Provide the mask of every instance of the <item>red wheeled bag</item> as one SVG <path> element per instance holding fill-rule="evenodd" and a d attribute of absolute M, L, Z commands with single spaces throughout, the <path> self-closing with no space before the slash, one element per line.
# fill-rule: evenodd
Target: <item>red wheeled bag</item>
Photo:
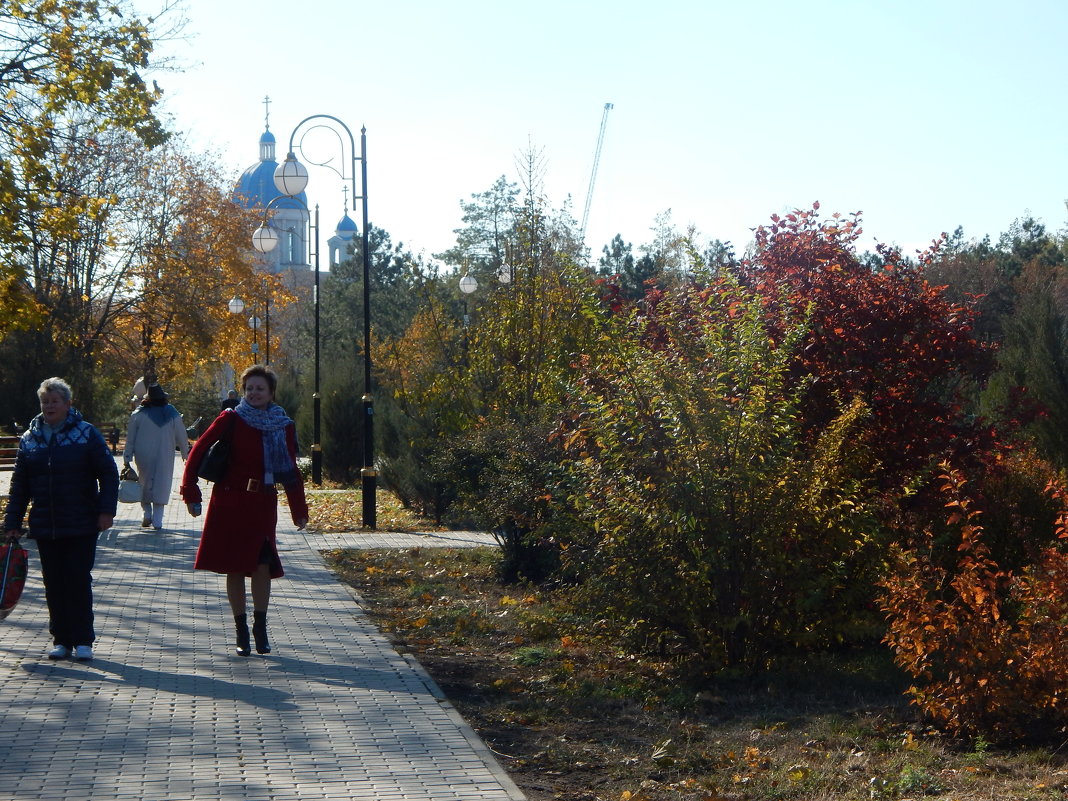
<path fill-rule="evenodd" d="M 0 620 L 5 619 L 15 607 L 22 593 L 26 580 L 28 568 L 28 553 L 17 540 L 8 540 L 0 544 Z"/>

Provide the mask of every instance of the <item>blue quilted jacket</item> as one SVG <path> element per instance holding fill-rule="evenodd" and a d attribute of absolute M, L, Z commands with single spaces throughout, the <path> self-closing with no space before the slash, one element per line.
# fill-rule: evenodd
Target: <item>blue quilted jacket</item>
<path fill-rule="evenodd" d="M 27 508 L 32 503 L 29 514 L 29 536 L 36 539 L 80 536 L 97 532 L 99 514 L 114 515 L 117 507 L 118 473 L 115 460 L 99 431 L 83 419 L 80 413 L 71 408 L 64 426 L 47 441 L 42 431 L 43 419 L 39 414 L 21 437 L 9 492 L 9 500 L 4 519 L 4 530 L 21 529 Z"/>

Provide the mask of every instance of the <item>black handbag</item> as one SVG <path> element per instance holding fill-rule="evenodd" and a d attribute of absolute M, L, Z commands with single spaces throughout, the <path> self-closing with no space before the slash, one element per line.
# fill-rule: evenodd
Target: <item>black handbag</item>
<path fill-rule="evenodd" d="M 230 426 L 225 436 L 219 438 L 209 448 L 198 466 L 197 475 L 204 480 L 217 483 L 225 477 L 230 459 L 231 440 L 234 421 L 231 420 Z M 230 412 L 230 415 L 236 416 L 236 413 Z"/>

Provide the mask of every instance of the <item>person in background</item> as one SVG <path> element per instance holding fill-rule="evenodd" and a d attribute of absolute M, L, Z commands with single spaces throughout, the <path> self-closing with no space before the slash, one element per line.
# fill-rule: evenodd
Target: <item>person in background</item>
<path fill-rule="evenodd" d="M 237 655 L 248 656 L 252 652 L 247 618 L 246 577 L 250 578 L 254 620 L 252 632 L 258 654 L 270 653 L 266 622 L 272 580 L 284 576 L 276 541 L 278 486 L 286 492 L 291 518 L 299 530 L 308 523 L 308 510 L 302 477 L 296 465 L 297 445 L 295 424 L 274 401 L 278 378 L 272 369 L 258 364 L 244 371 L 241 381 L 243 397 L 235 409 L 222 411 L 191 449 L 183 475 L 181 493 L 193 517 L 201 513 L 202 494 L 197 482 L 199 464 L 210 447 L 219 439 L 230 440 L 230 456 L 225 477 L 213 487 L 194 568 L 225 574 L 227 597 L 236 625 Z"/>
<path fill-rule="evenodd" d="M 150 369 L 145 372 L 142 376 L 138 378 L 134 385 L 131 397 L 129 399 L 129 410 L 134 410 L 139 406 L 150 386 L 154 384 L 158 383 L 156 373 Z"/>
<path fill-rule="evenodd" d="M 223 401 L 221 408 L 223 411 L 236 408 L 240 401 L 238 393 L 234 390 L 230 390 L 228 393 L 227 399 Z"/>
<path fill-rule="evenodd" d="M 73 408 L 71 388 L 63 379 L 55 377 L 44 380 L 38 390 L 41 412 L 21 436 L 4 518 L 4 529 L 9 539 L 18 539 L 23 533 L 23 521 L 29 504 L 29 536 L 37 542 L 53 646 L 47 657 L 61 660 L 71 656 L 80 661 L 92 660 L 95 638 L 91 571 L 94 565 L 99 533 L 112 527 L 116 511 L 119 479 L 115 462 L 101 433 Z"/>
<path fill-rule="evenodd" d="M 149 386 L 140 405 L 130 417 L 123 457 L 126 465 L 135 462 L 142 493 L 141 504 L 143 512 L 142 527 L 152 526 L 157 531 L 162 529 L 164 509 L 169 500 L 173 475 L 175 449 L 179 451 L 184 461 L 189 451 L 188 436 L 180 413 L 169 401 L 169 397 L 157 383 Z"/>

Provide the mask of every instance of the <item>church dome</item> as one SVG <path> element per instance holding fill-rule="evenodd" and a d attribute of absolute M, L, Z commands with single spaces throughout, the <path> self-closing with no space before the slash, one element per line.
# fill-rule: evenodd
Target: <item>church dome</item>
<path fill-rule="evenodd" d="M 274 184 L 274 173 L 278 165 L 275 159 L 275 137 L 267 128 L 259 139 L 260 153 L 260 161 L 246 169 L 239 178 L 233 193 L 233 200 L 246 208 L 265 208 L 269 202 L 283 195 Z M 283 201 L 276 204 L 274 208 L 287 208 L 302 209 L 301 203 Z M 307 201 L 306 193 L 302 192 L 297 196 L 306 209 Z"/>
<path fill-rule="evenodd" d="M 347 241 L 353 239 L 358 230 L 356 223 L 352 220 L 346 212 L 342 219 L 338 223 L 335 230 L 337 236 Z"/>
<path fill-rule="evenodd" d="M 265 207 L 271 200 L 280 195 L 272 180 L 277 163 L 273 161 L 262 161 L 246 169 L 239 178 L 234 191 L 234 201 L 247 208 Z"/>
<path fill-rule="evenodd" d="M 259 139 L 259 161 L 240 174 L 232 193 L 233 202 L 247 209 L 265 210 L 265 220 L 276 235 L 276 246 L 266 252 L 261 252 L 256 258 L 257 269 L 274 274 L 283 273 L 304 274 L 310 268 L 308 254 L 309 212 L 307 208 L 307 195 L 303 192 L 294 196 L 287 196 L 276 187 L 274 177 L 278 164 L 275 157 L 275 136 L 269 131 L 269 124 L 265 124 L 265 129 Z"/>

